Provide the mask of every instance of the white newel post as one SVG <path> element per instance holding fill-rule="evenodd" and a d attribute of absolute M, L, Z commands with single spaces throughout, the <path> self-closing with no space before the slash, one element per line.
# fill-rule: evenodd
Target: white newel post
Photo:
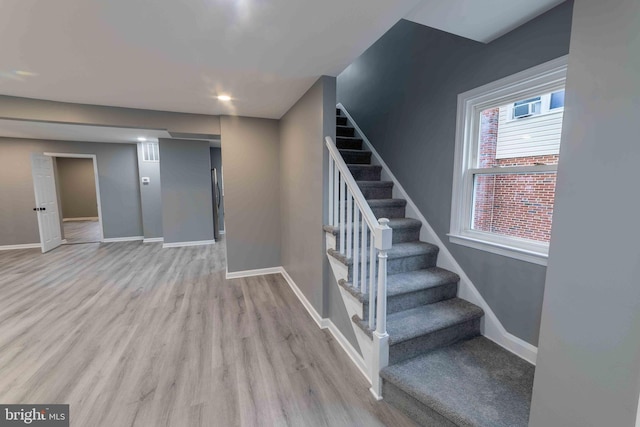
<path fill-rule="evenodd" d="M 389 351 L 389 336 L 386 329 L 387 283 L 387 251 L 392 247 L 392 230 L 388 225 L 389 221 L 386 217 L 378 220 L 380 227 L 376 227 L 376 247 L 378 251 L 377 299 L 376 328 L 373 334 L 373 360 L 371 376 L 372 382 L 372 386 L 370 390 L 376 399 L 382 400 L 382 380 L 379 375 L 381 370 L 388 365 Z"/>

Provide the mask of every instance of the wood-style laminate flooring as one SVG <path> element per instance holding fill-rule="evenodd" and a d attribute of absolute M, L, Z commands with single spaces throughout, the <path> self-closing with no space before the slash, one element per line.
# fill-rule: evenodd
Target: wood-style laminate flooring
<path fill-rule="evenodd" d="M 90 243 L 100 242 L 101 238 L 100 227 L 99 221 L 85 220 L 79 221 L 67 221 L 63 222 L 64 236 L 67 244 Z"/>
<path fill-rule="evenodd" d="M 413 426 L 412 421 L 383 402 L 376 402 L 370 395 L 367 382 L 328 332 L 319 329 L 280 275 L 225 280 L 225 250 L 223 241 L 211 246 L 162 249 L 160 244 L 129 243 L 65 245 L 43 256 L 37 249 L 0 252 L 0 403 L 70 403 L 71 426 L 83 427 L 158 426 L 194 427 L 201 426 Z"/>

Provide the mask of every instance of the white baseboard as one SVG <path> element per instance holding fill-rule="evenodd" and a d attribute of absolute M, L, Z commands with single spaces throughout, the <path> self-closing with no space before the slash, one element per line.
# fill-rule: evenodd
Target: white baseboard
<path fill-rule="evenodd" d="M 226 279 L 235 279 L 240 278 L 257 276 L 264 275 L 277 274 L 281 273 L 281 267 L 272 267 L 270 268 L 257 269 L 251 270 L 247 270 L 234 272 L 230 272 L 226 271 Z"/>
<path fill-rule="evenodd" d="M 508 332 L 501 323 L 493 311 L 442 241 L 425 218 L 381 157 L 352 117 L 340 102 L 336 105 L 346 116 L 376 160 L 382 167 L 384 171 L 394 183 L 394 192 L 396 189 L 407 202 L 407 210 L 411 210 L 413 215 L 417 217 L 422 223 L 426 232 L 426 241 L 436 245 L 440 248 L 438 260 L 438 266 L 454 272 L 460 276 L 459 297 L 480 306 L 485 312 L 483 323 L 483 335 L 513 353 L 535 365 L 537 356 L 537 347 L 530 344 Z"/>
<path fill-rule="evenodd" d="M 127 236 L 129 237 L 108 238 L 106 238 L 102 239 L 102 243 L 126 242 L 135 241 L 140 241 L 144 240 L 144 236 Z"/>
<path fill-rule="evenodd" d="M 63 218 L 63 222 L 83 221 L 97 221 L 100 219 L 97 217 L 76 217 L 74 218 Z"/>
<path fill-rule="evenodd" d="M 317 325 L 322 329 L 328 329 L 336 341 L 342 348 L 362 374 L 370 383 L 371 381 L 367 372 L 366 365 L 362 357 L 346 338 L 332 321 L 328 318 L 322 318 L 295 283 L 288 273 L 283 267 L 278 267 L 279 271 L 283 277 Z"/>
<path fill-rule="evenodd" d="M 39 243 L 32 243 L 30 244 L 26 244 L 8 245 L 0 246 L 0 251 L 11 250 L 32 249 L 37 248 L 41 248 L 41 244 Z"/>
<path fill-rule="evenodd" d="M 158 237 L 156 238 L 145 238 L 143 239 L 143 243 L 161 243 L 164 241 L 163 237 Z"/>
<path fill-rule="evenodd" d="M 197 246 L 210 245 L 215 244 L 215 240 L 203 240 L 201 241 L 180 242 L 164 243 L 163 244 L 163 248 L 189 247 L 193 246 Z"/>

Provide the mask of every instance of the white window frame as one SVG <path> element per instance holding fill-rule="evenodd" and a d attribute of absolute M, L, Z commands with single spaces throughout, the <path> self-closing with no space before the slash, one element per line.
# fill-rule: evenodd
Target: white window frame
<path fill-rule="evenodd" d="M 450 242 L 546 266 L 548 257 L 548 243 L 489 233 L 471 229 L 471 223 L 473 212 L 473 177 L 478 173 L 533 172 L 532 167 L 477 168 L 477 147 L 479 136 L 479 114 L 486 109 L 515 102 L 527 98 L 557 91 L 565 86 L 567 65 L 567 55 L 458 95 L 458 99 L 453 186 L 451 226 L 449 236 Z M 557 170 L 557 165 L 535 166 L 535 172 L 547 172 Z"/>

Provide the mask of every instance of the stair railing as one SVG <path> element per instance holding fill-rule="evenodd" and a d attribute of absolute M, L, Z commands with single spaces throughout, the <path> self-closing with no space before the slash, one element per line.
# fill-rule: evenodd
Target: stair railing
<path fill-rule="evenodd" d="M 364 319 L 373 333 L 374 349 L 371 369 L 372 391 L 376 397 L 381 396 L 381 381 L 379 375 L 380 370 L 388 365 L 388 335 L 386 329 L 387 275 L 387 251 L 392 247 L 392 229 L 388 226 L 389 220 L 385 218 L 377 219 L 331 137 L 326 137 L 325 141 L 329 152 L 329 224 L 339 230 L 337 236 L 339 243 L 336 248 L 340 254 L 351 260 L 350 278 L 352 286 L 364 294 L 369 294 L 369 308 L 368 319 Z"/>

